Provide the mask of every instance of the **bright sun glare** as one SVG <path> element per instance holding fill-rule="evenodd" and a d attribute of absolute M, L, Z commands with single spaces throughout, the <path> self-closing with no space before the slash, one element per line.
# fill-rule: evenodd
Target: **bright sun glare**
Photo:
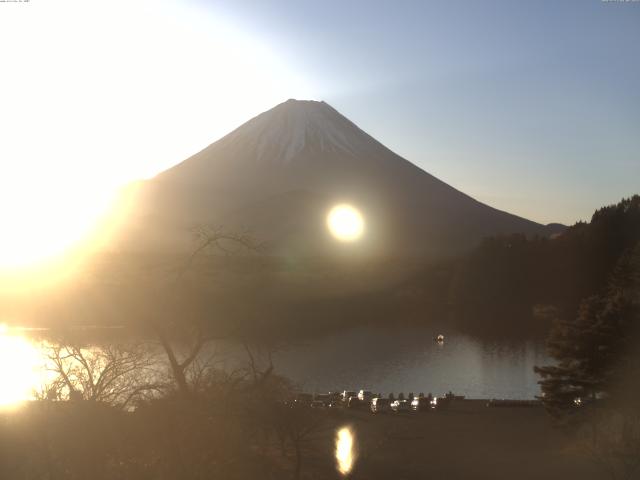
<path fill-rule="evenodd" d="M 11 46 L 0 53 L 4 74 L 0 91 L 0 221 L 3 227 L 0 242 L 0 273 L 36 266 L 59 256 L 95 230 L 98 219 L 111 209 L 117 189 L 133 180 L 149 177 L 195 153 L 246 119 L 292 96 L 314 97 L 304 80 L 284 64 L 262 39 L 244 31 L 211 5 L 143 0 L 136 2 L 99 2 L 80 0 L 58 2 L 3 3 L 0 18 L 0 43 Z"/>
<path fill-rule="evenodd" d="M 335 452 L 338 470 L 343 475 L 347 475 L 352 469 L 355 458 L 354 445 L 354 434 L 349 427 L 343 427 L 337 432 L 336 441 L 336 452 Z"/>
<path fill-rule="evenodd" d="M 42 374 L 38 367 L 41 362 L 37 349 L 24 337 L 11 333 L 6 325 L 0 324 L 0 409 L 10 407 L 33 397 L 33 391 L 38 385 L 42 378 Z"/>
<path fill-rule="evenodd" d="M 365 225 L 363 215 L 354 207 L 347 204 L 340 204 L 331 209 L 327 217 L 327 225 L 332 235 L 337 239 L 344 242 L 353 242 L 361 238 L 364 232 Z"/>

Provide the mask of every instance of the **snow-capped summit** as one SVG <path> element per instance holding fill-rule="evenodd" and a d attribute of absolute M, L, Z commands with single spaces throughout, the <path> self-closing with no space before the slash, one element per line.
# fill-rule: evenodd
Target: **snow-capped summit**
<path fill-rule="evenodd" d="M 375 155 L 375 150 L 384 147 L 324 101 L 300 100 L 290 99 L 258 115 L 193 157 L 174 168 L 173 172 L 187 168 L 200 168 L 193 165 L 199 162 L 211 163 L 221 155 L 236 165 L 245 161 L 254 166 L 285 166 L 297 162 L 306 162 L 310 160 L 309 152 L 337 155 L 354 158 Z M 312 155 L 315 160 L 318 155 Z"/>
<path fill-rule="evenodd" d="M 320 151 L 334 152 L 339 151 L 354 155 L 366 145 L 366 138 L 363 143 L 362 131 L 355 125 L 323 101 L 297 100 L 291 99 L 264 113 L 259 115 L 225 137 L 220 142 L 223 146 L 239 144 L 254 150 L 256 162 L 268 161 L 283 164 L 289 163 L 306 148 L 314 148 Z"/>

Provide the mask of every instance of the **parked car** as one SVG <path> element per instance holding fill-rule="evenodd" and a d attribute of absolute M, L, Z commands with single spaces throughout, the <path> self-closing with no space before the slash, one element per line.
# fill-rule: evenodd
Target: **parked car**
<path fill-rule="evenodd" d="M 394 413 L 409 412 L 410 410 L 410 405 L 408 401 L 406 400 L 395 400 L 395 401 L 391 403 L 390 407 L 391 409 Z"/>
<path fill-rule="evenodd" d="M 384 413 L 389 411 L 391 402 L 388 398 L 377 397 L 372 399 L 370 406 L 371 413 Z"/>
<path fill-rule="evenodd" d="M 412 411 L 416 412 L 427 411 L 431 410 L 432 407 L 430 398 L 420 397 L 415 397 L 411 402 L 410 406 Z"/>
<path fill-rule="evenodd" d="M 359 399 L 358 396 L 350 396 L 347 402 L 347 407 L 350 408 L 366 407 L 369 403 L 370 402 L 364 401 Z"/>
<path fill-rule="evenodd" d="M 446 395 L 443 397 L 435 397 L 431 400 L 431 404 L 433 409 L 442 410 L 448 408 L 453 399 L 454 398 Z"/>
<path fill-rule="evenodd" d="M 327 408 L 328 406 L 328 404 L 320 400 L 315 400 L 310 403 L 311 408 Z"/>
<path fill-rule="evenodd" d="M 357 396 L 360 401 L 365 402 L 370 402 L 373 398 L 373 393 L 370 391 L 360 390 Z"/>
<path fill-rule="evenodd" d="M 350 397 L 357 397 L 357 395 L 355 391 L 346 391 L 346 390 L 341 393 L 341 401 L 346 404 L 348 403 Z"/>

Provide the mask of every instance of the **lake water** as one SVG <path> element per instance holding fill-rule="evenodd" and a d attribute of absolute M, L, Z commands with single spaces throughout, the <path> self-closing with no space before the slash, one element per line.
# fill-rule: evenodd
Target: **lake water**
<path fill-rule="evenodd" d="M 460 333 L 445 332 L 445 340 L 441 345 L 432 340 L 439 332 L 429 328 L 413 327 L 384 328 L 380 327 L 360 327 L 308 340 L 293 342 L 273 356 L 276 372 L 289 378 L 304 391 L 311 392 L 364 389 L 384 393 L 432 392 L 435 396 L 450 391 L 472 398 L 499 398 L 530 399 L 539 394 L 538 379 L 533 370 L 533 366 L 552 363 L 541 342 L 508 340 L 485 340 Z M 33 389 L 40 391 L 52 374 L 45 369 L 45 353 L 42 349 L 42 335 L 23 330 L 5 329 L 0 329 L 0 405 L 7 405 L 33 397 Z M 216 345 L 223 367 L 234 368 L 247 359 L 242 348 L 230 342 Z"/>
<path fill-rule="evenodd" d="M 533 366 L 553 363 L 546 353 L 543 342 L 507 340 L 485 340 L 451 331 L 440 345 L 432 339 L 440 332 L 428 328 L 408 327 L 394 329 L 375 327 L 355 329 L 301 343 L 275 356 L 274 363 L 277 371 L 297 382 L 305 391 L 316 392 L 347 389 L 354 390 L 364 389 L 385 394 L 403 392 L 431 392 L 437 395 L 450 391 L 472 398 L 497 398 L 530 399 L 539 394 L 538 378 L 533 371 Z"/>

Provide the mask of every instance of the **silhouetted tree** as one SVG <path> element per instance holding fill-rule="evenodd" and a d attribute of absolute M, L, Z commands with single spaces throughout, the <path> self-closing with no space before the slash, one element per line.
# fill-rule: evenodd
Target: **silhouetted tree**
<path fill-rule="evenodd" d="M 640 196 L 636 195 L 616 204 L 599 209 L 593 215 L 589 223 L 579 222 L 553 238 L 534 237 L 529 239 L 523 235 L 506 235 L 487 238 L 475 249 L 454 264 L 449 287 L 448 303 L 455 312 L 457 319 L 466 327 L 481 325 L 483 329 L 493 327 L 497 330 L 521 330 L 523 326 L 549 328 L 549 316 L 533 319 L 533 312 L 556 312 L 564 318 L 575 317 L 583 300 L 603 292 L 619 258 L 640 240 Z M 514 318 L 523 319 L 514 325 Z"/>
<path fill-rule="evenodd" d="M 67 336 L 56 342 L 51 343 L 47 348 L 47 368 L 56 375 L 45 387 L 46 391 L 44 397 L 48 400 L 83 400 L 104 403 L 126 409 L 136 400 L 161 391 L 166 385 L 157 369 L 156 358 L 147 344 L 141 342 L 109 343 L 92 346 L 84 344 Z"/>
<path fill-rule="evenodd" d="M 547 343 L 550 354 L 559 361 L 557 365 L 534 368 L 542 378 L 540 382 L 544 404 L 552 415 L 558 419 L 569 420 L 579 414 L 589 410 L 589 404 L 593 404 L 597 399 L 610 396 L 612 386 L 620 379 L 619 364 L 629 352 L 629 346 L 637 329 L 639 308 L 638 297 L 640 270 L 640 242 L 634 250 L 624 254 L 618 263 L 603 294 L 589 297 L 582 302 L 577 316 L 574 320 L 556 322 Z"/>
<path fill-rule="evenodd" d="M 577 442 L 583 452 L 615 480 L 634 478 L 640 468 L 640 406 L 638 385 L 640 381 L 640 282 L 640 241 L 633 250 L 625 252 L 618 262 L 605 290 L 601 295 L 588 298 L 582 303 L 578 316 L 572 321 L 558 322 L 550 335 L 548 343 L 551 353 L 558 361 L 558 365 L 535 368 L 542 377 L 540 382 L 545 408 L 562 424 L 576 426 Z"/>
<path fill-rule="evenodd" d="M 192 394 L 192 387 L 189 381 L 189 369 L 198 365 L 197 361 L 200 355 L 211 342 L 225 336 L 218 334 L 213 334 L 211 325 L 200 322 L 178 322 L 173 317 L 168 321 L 152 320 L 152 327 L 168 360 L 171 375 L 180 394 L 186 397 Z M 196 246 L 183 265 L 177 272 L 174 280 L 165 296 L 163 305 L 167 306 L 176 299 L 184 277 L 192 269 L 197 258 L 208 251 L 215 250 L 226 254 L 235 253 L 241 249 L 255 251 L 261 248 L 248 235 L 231 233 L 218 228 L 213 228 L 206 226 L 196 226 L 193 230 Z M 181 356 L 173 341 L 177 340 L 185 353 Z M 204 365 L 199 366 L 201 370 Z"/>

